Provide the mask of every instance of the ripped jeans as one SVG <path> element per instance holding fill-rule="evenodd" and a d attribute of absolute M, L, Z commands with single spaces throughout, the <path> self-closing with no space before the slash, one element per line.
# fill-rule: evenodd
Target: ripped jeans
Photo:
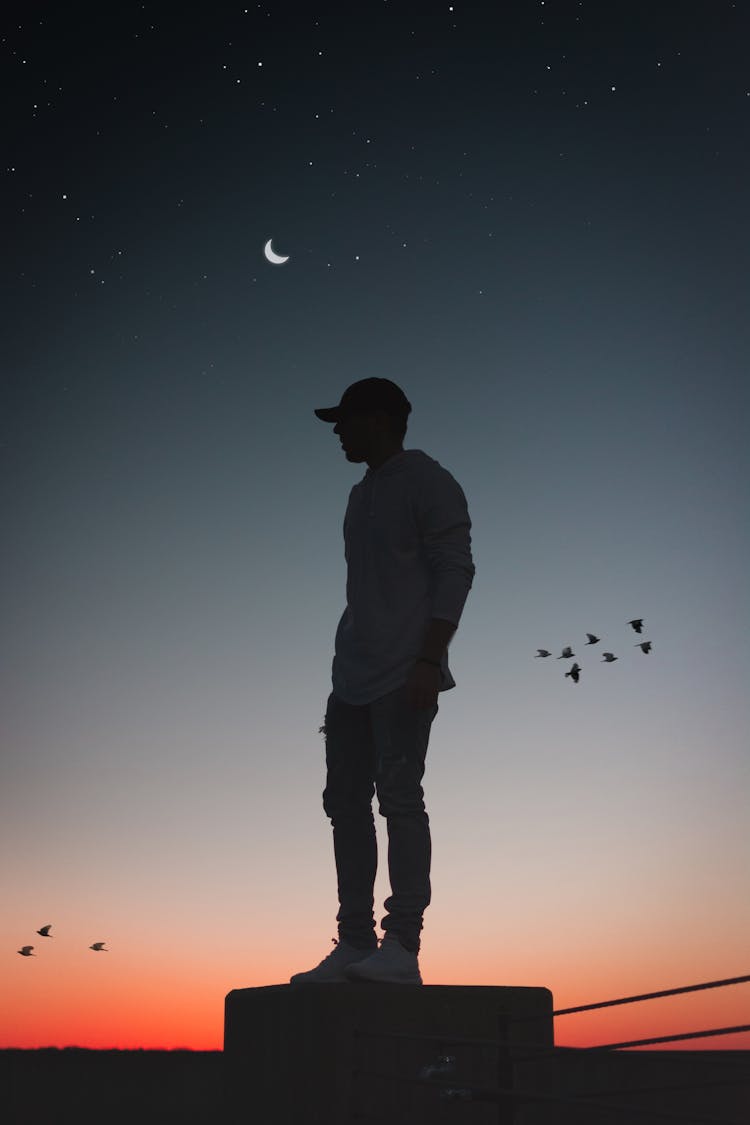
<path fill-rule="evenodd" d="M 330 694 L 324 724 L 327 776 L 322 805 L 332 824 L 340 909 L 337 915 L 339 938 L 356 947 L 375 949 L 374 887 L 377 865 L 377 846 L 372 800 L 377 788 L 379 813 L 387 819 L 389 872 L 392 895 L 383 903 L 387 913 L 381 923 L 382 929 L 396 935 L 407 949 L 419 953 L 424 911 L 431 901 L 430 869 L 431 843 L 428 815 L 424 807 L 422 781 L 431 726 L 439 707 L 418 711 L 405 701 L 405 685 L 366 705 L 350 705 Z"/>

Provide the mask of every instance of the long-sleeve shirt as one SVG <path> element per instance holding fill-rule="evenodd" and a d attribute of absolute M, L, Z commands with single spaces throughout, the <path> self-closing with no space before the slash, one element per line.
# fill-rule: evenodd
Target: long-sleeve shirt
<path fill-rule="evenodd" d="M 441 618 L 458 625 L 475 573 L 471 552 L 471 525 L 465 493 L 449 471 L 421 450 L 404 450 L 390 457 L 376 470 L 370 469 L 351 490 L 343 526 L 347 575 L 347 603 L 336 632 L 331 681 L 335 697 L 354 705 L 367 704 L 404 684 L 420 652 L 430 618 Z M 445 650 L 441 662 L 441 692 L 456 687 Z"/>

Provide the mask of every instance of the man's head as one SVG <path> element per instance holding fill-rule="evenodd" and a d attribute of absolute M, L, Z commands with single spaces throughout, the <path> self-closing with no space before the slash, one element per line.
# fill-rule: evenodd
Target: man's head
<path fill-rule="evenodd" d="M 389 379 L 369 378 L 351 385 L 344 393 L 338 406 L 314 410 L 320 420 L 334 423 L 334 432 L 340 439 L 348 460 L 355 462 L 367 461 L 371 469 L 378 468 L 385 460 L 402 450 L 411 405 L 401 389 Z"/>
<path fill-rule="evenodd" d="M 382 407 L 371 411 L 351 414 L 340 419 L 334 426 L 334 434 L 338 435 L 347 458 L 351 462 L 367 462 L 372 469 L 376 468 L 391 456 L 403 450 L 403 440 L 407 426 L 406 416 L 399 417 L 388 414 Z"/>

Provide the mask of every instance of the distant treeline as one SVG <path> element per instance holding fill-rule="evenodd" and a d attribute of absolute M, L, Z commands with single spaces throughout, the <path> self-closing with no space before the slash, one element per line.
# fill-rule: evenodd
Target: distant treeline
<path fill-rule="evenodd" d="M 0 1049 L 0 1088 L 3 1092 L 3 1125 L 47 1125 L 51 1122 L 75 1121 L 77 1125 L 124 1125 L 179 1122 L 184 1125 L 213 1125 L 222 1119 L 224 1103 L 223 1051 L 196 1051 L 189 1048 L 163 1049 L 96 1049 L 81 1047 L 43 1047 L 32 1049 L 10 1048 Z"/>
<path fill-rule="evenodd" d="M 57 1047 L 51 1046 L 32 1048 L 18 1048 L 14 1047 L 0 1048 L 0 1055 L 7 1053 L 66 1053 L 73 1054 L 78 1053 L 104 1055 L 111 1055 L 148 1054 L 157 1055 L 186 1053 L 197 1055 L 217 1055 L 223 1052 L 216 1050 L 203 1050 L 186 1047 L 166 1048 L 91 1048 L 76 1046 Z"/>

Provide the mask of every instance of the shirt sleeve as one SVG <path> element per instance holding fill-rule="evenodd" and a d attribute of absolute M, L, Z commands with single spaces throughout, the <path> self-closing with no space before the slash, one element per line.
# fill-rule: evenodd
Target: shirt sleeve
<path fill-rule="evenodd" d="M 471 524 L 466 497 L 461 487 L 448 471 L 441 467 L 436 471 L 427 475 L 417 503 L 417 521 L 426 561 L 432 577 L 432 616 L 449 621 L 458 627 L 464 606 L 473 582 L 475 571 L 471 550 Z"/>

